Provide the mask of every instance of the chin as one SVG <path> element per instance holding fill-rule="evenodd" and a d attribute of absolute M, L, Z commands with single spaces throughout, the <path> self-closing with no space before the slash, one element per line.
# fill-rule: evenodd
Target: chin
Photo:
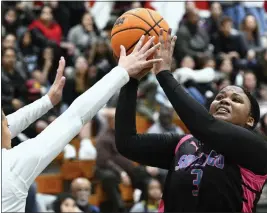
<path fill-rule="evenodd" d="M 229 122 L 231 122 L 231 116 L 230 118 L 229 114 L 214 114 L 213 116 L 217 119 Z"/>

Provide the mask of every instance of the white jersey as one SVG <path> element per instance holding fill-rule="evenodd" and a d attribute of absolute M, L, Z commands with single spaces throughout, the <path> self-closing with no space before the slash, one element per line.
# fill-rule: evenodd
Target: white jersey
<path fill-rule="evenodd" d="M 29 188 L 35 179 L 64 148 L 79 132 L 84 124 L 85 124 L 101 109 L 117 90 L 118 90 L 129 81 L 129 76 L 126 70 L 120 67 L 116 67 L 105 76 L 92 87 L 76 99 L 64 113 L 60 116 L 35 138 L 28 140 L 9 150 L 2 149 L 2 208 L 3 212 L 25 212 L 26 199 Z M 25 123 L 21 122 L 24 126 L 20 125 L 16 123 L 17 127 L 13 129 L 11 127 L 12 137 L 17 134 L 29 125 L 28 121 Z M 17 115 L 16 122 L 21 121 Z"/>

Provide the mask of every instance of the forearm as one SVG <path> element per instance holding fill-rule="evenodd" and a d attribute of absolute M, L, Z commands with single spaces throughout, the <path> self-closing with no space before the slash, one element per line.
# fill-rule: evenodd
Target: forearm
<path fill-rule="evenodd" d="M 115 92 L 129 80 L 128 74 L 124 69 L 117 67 L 108 74 L 100 81 L 76 99 L 68 109 L 59 117 L 35 138 L 25 142 L 11 150 L 11 151 L 16 153 L 14 161 L 18 160 L 15 164 L 14 172 L 22 178 L 28 187 L 34 180 L 47 166 L 64 148 L 79 132 L 84 124 L 86 124 L 109 99 L 113 94 Z M 25 165 L 30 165 L 26 167 Z"/>
<path fill-rule="evenodd" d="M 9 115 L 7 115 L 7 121 L 11 132 L 11 136 L 12 140 L 15 137 L 24 130 L 31 124 L 37 120 L 39 118 L 48 112 L 53 106 L 48 96 L 48 94 L 40 99 L 28 105 Z"/>

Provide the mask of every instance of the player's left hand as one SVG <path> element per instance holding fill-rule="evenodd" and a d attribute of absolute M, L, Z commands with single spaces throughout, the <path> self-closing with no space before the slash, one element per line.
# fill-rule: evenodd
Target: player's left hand
<path fill-rule="evenodd" d="M 57 71 L 57 74 L 53 84 L 50 89 L 48 93 L 48 95 L 53 106 L 57 105 L 60 101 L 62 97 L 62 94 L 65 83 L 65 77 L 63 76 L 65 67 L 65 61 L 64 57 L 61 57 Z"/>
<path fill-rule="evenodd" d="M 152 71 L 155 75 L 164 70 L 171 70 L 172 61 L 173 53 L 177 37 L 175 36 L 172 37 L 171 34 L 172 30 L 171 27 L 168 31 L 167 37 L 165 41 L 163 35 L 163 30 L 161 27 L 160 31 L 159 40 L 160 44 L 161 44 L 159 48 L 156 52 L 154 56 L 154 58 L 162 58 L 163 60 L 162 62 L 154 64 L 152 70 Z"/>

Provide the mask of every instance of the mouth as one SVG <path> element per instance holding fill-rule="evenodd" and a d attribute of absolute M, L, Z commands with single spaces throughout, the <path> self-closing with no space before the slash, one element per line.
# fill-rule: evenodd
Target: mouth
<path fill-rule="evenodd" d="M 228 108 L 224 106 L 219 106 L 216 110 L 216 114 L 226 114 L 230 113 L 230 112 L 229 108 Z"/>

